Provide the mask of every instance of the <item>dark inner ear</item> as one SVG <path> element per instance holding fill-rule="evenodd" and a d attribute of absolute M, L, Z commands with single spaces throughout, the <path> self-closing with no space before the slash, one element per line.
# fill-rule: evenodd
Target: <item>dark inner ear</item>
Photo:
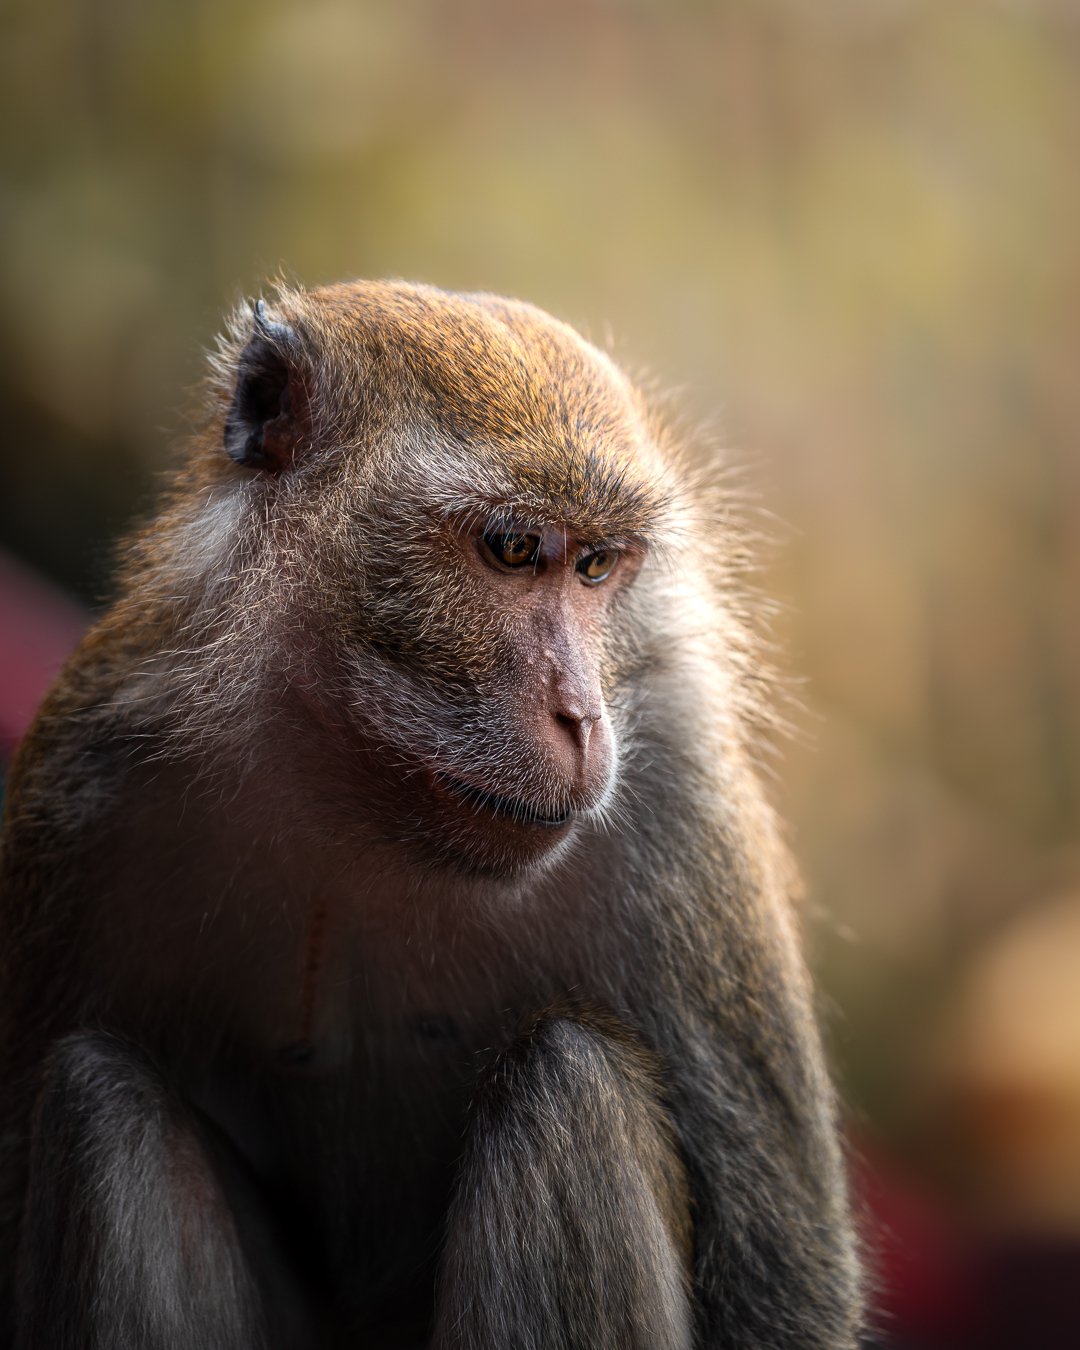
<path fill-rule="evenodd" d="M 255 332 L 239 358 L 236 387 L 224 427 L 224 446 L 231 459 L 244 466 L 278 472 L 291 464 L 301 443 L 307 439 L 307 399 L 299 367 L 301 351 L 296 332 L 286 325 L 268 322 L 261 301 L 256 308 Z"/>

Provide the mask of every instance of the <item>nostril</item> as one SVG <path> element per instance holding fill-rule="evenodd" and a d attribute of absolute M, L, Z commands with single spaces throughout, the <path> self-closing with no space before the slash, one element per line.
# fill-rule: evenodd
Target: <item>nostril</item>
<path fill-rule="evenodd" d="M 600 712 L 580 711 L 574 707 L 554 713 L 555 720 L 572 738 L 582 751 L 587 750 L 591 732 L 594 726 L 601 718 Z"/>

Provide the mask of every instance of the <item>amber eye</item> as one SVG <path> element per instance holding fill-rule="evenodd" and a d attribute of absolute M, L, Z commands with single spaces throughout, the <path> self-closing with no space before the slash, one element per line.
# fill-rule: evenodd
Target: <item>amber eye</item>
<path fill-rule="evenodd" d="M 488 531 L 483 537 L 484 546 L 497 562 L 508 568 L 519 568 L 535 562 L 538 558 L 541 542 L 540 536 L 536 534 L 513 532 Z"/>
<path fill-rule="evenodd" d="M 589 554 L 578 563 L 577 570 L 589 584 L 597 584 L 607 579 L 614 569 L 618 561 L 619 554 L 612 550 L 598 550 Z"/>

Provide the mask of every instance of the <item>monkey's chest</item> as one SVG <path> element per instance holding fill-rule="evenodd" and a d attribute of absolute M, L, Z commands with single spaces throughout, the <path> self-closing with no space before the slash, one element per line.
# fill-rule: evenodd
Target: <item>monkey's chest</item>
<path fill-rule="evenodd" d="M 448 1206 L 465 1138 L 478 1064 L 485 1056 L 456 1018 L 432 1008 L 403 1018 L 400 1025 L 368 1029 L 358 1040 L 348 1061 L 320 1070 L 317 1053 L 309 1065 L 275 1074 L 256 1105 L 250 1098 L 239 1106 L 240 1147 L 249 1155 L 279 1226 L 292 1226 L 305 1234 L 312 1274 L 347 1324 L 362 1328 L 393 1321 L 403 1309 L 418 1309 L 430 1295 Z"/>
<path fill-rule="evenodd" d="M 269 1000 L 267 1014 L 251 1022 L 256 1032 L 247 1045 L 258 1067 L 224 1084 L 211 1110 L 245 1155 L 285 1226 L 308 1234 L 317 1272 L 328 1272 L 338 1301 L 365 1310 L 423 1298 L 431 1289 L 450 1197 L 465 1146 L 476 1085 L 486 1065 L 512 1040 L 523 1020 L 550 1005 L 575 982 L 562 977 L 558 962 L 534 956 L 527 970 L 511 942 L 467 943 L 452 931 L 437 933 L 425 943 L 402 940 L 329 942 L 305 1037 L 294 1036 L 295 1017 L 277 1015 L 286 1000 Z"/>

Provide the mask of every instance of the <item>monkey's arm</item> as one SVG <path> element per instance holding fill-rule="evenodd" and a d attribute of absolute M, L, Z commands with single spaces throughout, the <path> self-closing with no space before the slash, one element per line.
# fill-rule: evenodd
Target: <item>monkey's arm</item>
<path fill-rule="evenodd" d="M 497 1061 L 478 1091 L 465 1160 L 450 1218 L 434 1343 L 435 1350 L 490 1350 L 494 1347 L 541 1347 L 550 1350 L 688 1350 L 692 1342 L 689 1278 L 689 1214 L 683 1170 L 659 1098 L 651 1057 L 609 1018 L 576 1012 L 544 1019 Z"/>
<path fill-rule="evenodd" d="M 860 1328 L 862 1292 L 843 1163 L 837 1139 L 833 1094 L 824 1063 L 790 901 L 775 877 L 758 873 L 730 844 L 698 876 L 689 858 L 658 902 L 652 935 L 636 944 L 647 956 L 639 1002 L 646 1040 L 660 1052 L 670 1110 L 687 1170 L 694 1221 L 694 1291 L 698 1346 L 738 1350 L 769 1346 L 817 1350 L 854 1350 Z"/>
<path fill-rule="evenodd" d="M 193 1119 L 141 1055 L 119 1041 L 95 1032 L 69 1037 L 57 1047 L 45 1074 L 35 1127 L 18 1271 L 17 1350 L 134 1346 L 164 1350 L 182 1346 L 222 1350 L 257 1350 L 267 1344 L 255 1284 L 239 1242 L 228 1203 Z"/>
<path fill-rule="evenodd" d="M 630 779 L 626 788 L 643 802 L 623 840 L 634 866 L 621 879 L 621 901 L 603 927 L 622 933 L 620 948 L 632 974 L 622 994 L 609 994 L 613 1006 L 625 1005 L 648 1045 L 659 1054 L 668 1109 L 688 1175 L 694 1226 L 695 1344 L 703 1349 L 854 1350 L 861 1329 L 863 1292 L 831 1086 L 818 1033 L 797 919 L 798 878 L 748 760 L 732 732 L 719 655 L 705 667 L 686 662 L 660 666 L 656 702 L 641 725 L 652 775 L 669 785 L 666 796 Z M 670 746 L 671 708 L 698 709 L 685 725 L 705 728 L 698 741 L 682 737 Z M 617 879 L 621 859 L 612 855 L 606 874 Z"/>
<path fill-rule="evenodd" d="M 677 1123 L 692 1195 L 695 1232 L 695 1295 L 699 1346 L 741 1350 L 768 1345 L 814 1350 L 854 1350 L 861 1318 L 861 1288 L 847 1212 L 846 1189 L 830 1129 L 807 1105 L 794 1102 L 754 1043 L 733 1047 L 708 1046 L 708 1032 L 702 1028 L 697 1046 L 687 1048 L 671 1089 L 671 1108 Z"/>

